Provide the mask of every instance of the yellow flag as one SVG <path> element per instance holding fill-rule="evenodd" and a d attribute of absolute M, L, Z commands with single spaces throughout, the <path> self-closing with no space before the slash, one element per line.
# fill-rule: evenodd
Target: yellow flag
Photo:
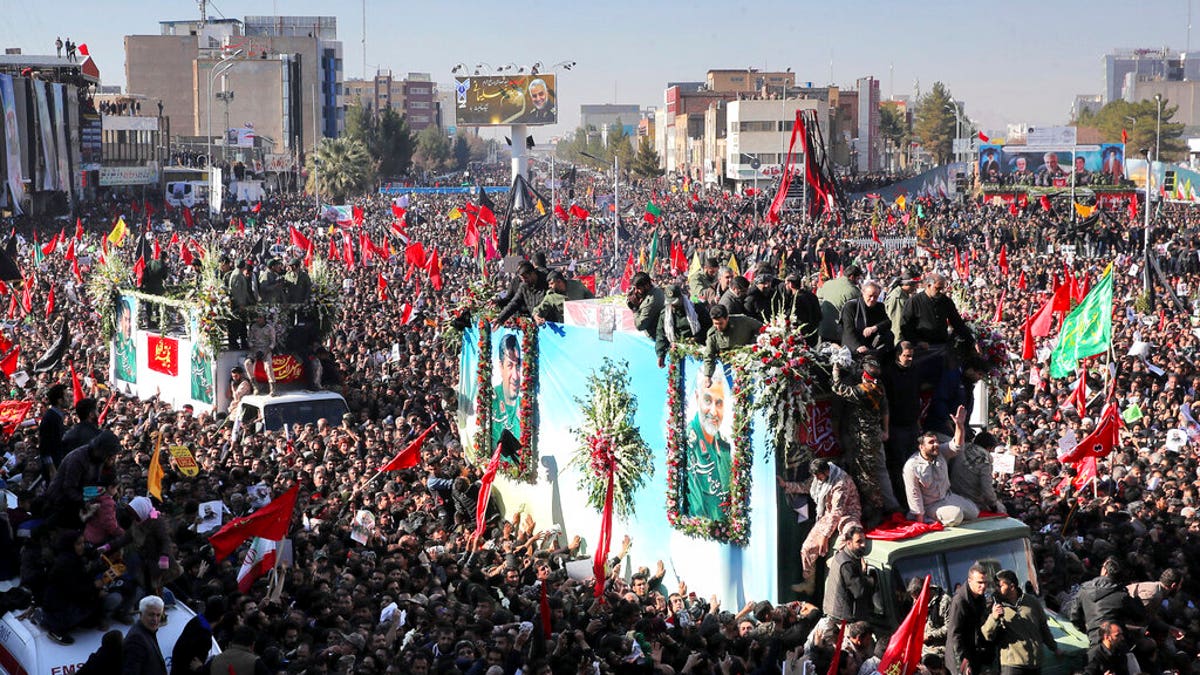
<path fill-rule="evenodd" d="M 741 275 L 739 266 L 735 255 L 731 254 L 728 264 L 728 266 L 733 272 L 736 277 Z"/>
<path fill-rule="evenodd" d="M 699 251 L 698 250 L 694 252 L 688 271 L 689 276 L 701 270 L 702 266 L 700 258 Z"/>
<path fill-rule="evenodd" d="M 119 217 L 117 222 L 107 238 L 109 242 L 118 247 L 122 246 L 125 237 L 127 233 L 127 227 L 123 217 Z"/>
<path fill-rule="evenodd" d="M 327 230 L 327 235 L 331 236 L 335 234 L 336 230 L 336 226 L 332 223 Z"/>
<path fill-rule="evenodd" d="M 157 436 L 155 447 L 153 451 L 148 473 L 148 483 L 147 490 L 149 494 L 155 496 L 161 503 L 162 499 L 162 481 L 164 473 L 161 464 L 160 457 L 160 453 L 162 442 L 162 435 L 160 431 Z"/>
<path fill-rule="evenodd" d="M 639 269 L 645 270 L 646 266 L 646 250 L 644 245 L 639 251 L 638 262 Z"/>
<path fill-rule="evenodd" d="M 898 208 L 902 210 L 906 210 L 906 203 L 907 205 L 906 199 L 904 195 L 900 195 L 895 199 L 895 204 Z"/>
<path fill-rule="evenodd" d="M 1077 213 L 1081 218 L 1086 218 L 1091 216 L 1097 207 L 1095 206 L 1090 206 L 1075 202 L 1074 206 Z"/>
<path fill-rule="evenodd" d="M 546 210 L 541 200 L 539 198 L 536 202 L 536 208 L 540 216 L 546 214 Z"/>
<path fill-rule="evenodd" d="M 448 214 L 449 220 L 456 220 L 462 217 L 462 213 L 457 207 L 453 207 Z"/>

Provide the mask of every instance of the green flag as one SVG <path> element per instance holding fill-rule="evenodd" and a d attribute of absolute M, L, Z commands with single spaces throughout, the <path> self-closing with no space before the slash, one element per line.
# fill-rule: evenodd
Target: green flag
<path fill-rule="evenodd" d="M 649 253 L 649 266 L 653 268 L 658 257 L 659 237 L 658 231 L 655 229 L 650 246 Z"/>
<path fill-rule="evenodd" d="M 1056 378 L 1066 377 L 1074 371 L 1079 359 L 1105 352 L 1111 344 L 1112 334 L 1113 280 L 1111 263 L 1100 279 L 1087 295 L 1068 315 L 1063 322 L 1055 348 L 1051 355 L 1050 376 Z"/>
<path fill-rule="evenodd" d="M 651 224 L 655 223 L 661 218 L 662 212 L 661 208 L 652 201 L 648 201 L 645 207 L 645 211 L 644 220 Z"/>
<path fill-rule="evenodd" d="M 1133 403 L 1122 412 L 1122 419 L 1127 423 L 1133 423 L 1143 418 L 1144 416 L 1143 412 L 1138 404 Z"/>

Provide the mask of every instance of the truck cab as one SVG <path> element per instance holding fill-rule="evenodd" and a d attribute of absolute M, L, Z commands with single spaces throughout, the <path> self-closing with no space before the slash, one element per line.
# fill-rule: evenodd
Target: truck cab
<path fill-rule="evenodd" d="M 275 396 L 263 395 L 246 395 L 241 402 L 241 420 L 243 427 L 269 431 L 279 431 L 286 425 L 315 423 L 320 419 L 325 419 L 330 426 L 339 426 L 348 410 L 346 400 L 339 394 L 328 391 L 286 391 Z"/>
<path fill-rule="evenodd" d="M 987 568 L 989 581 L 1002 569 L 1010 569 L 1016 573 L 1024 591 L 1041 597 L 1027 524 L 1011 518 L 984 518 L 958 526 L 898 541 L 870 540 L 866 557 L 868 568 L 877 581 L 871 623 L 881 630 L 892 633 L 904 618 L 909 603 L 906 588 L 909 579 L 931 575 L 931 583 L 951 595 L 966 580 L 969 568 L 977 561 Z M 1049 675 L 1066 675 L 1084 667 L 1089 640 L 1066 619 L 1047 609 L 1048 624 L 1060 648 L 1057 656 L 1043 645 L 1042 673 Z"/>

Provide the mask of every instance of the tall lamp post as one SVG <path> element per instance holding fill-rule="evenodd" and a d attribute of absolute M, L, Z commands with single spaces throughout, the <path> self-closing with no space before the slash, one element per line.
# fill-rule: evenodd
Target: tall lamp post
<path fill-rule="evenodd" d="M 207 124 L 206 128 L 207 144 L 207 152 L 210 168 L 212 163 L 212 145 L 211 122 L 211 112 L 213 96 L 213 84 L 216 76 L 226 72 L 240 61 L 236 58 L 241 55 L 245 50 L 239 49 L 229 54 L 223 55 L 220 61 L 209 71 L 206 105 L 206 110 Z"/>
<path fill-rule="evenodd" d="M 955 117 L 956 125 L 955 136 L 955 146 L 957 146 L 961 137 L 962 123 L 962 114 L 958 102 L 952 100 L 951 103 L 946 104 L 946 109 L 954 111 Z M 956 163 L 960 161 L 960 153 L 958 147 L 954 147 L 954 154 Z"/>

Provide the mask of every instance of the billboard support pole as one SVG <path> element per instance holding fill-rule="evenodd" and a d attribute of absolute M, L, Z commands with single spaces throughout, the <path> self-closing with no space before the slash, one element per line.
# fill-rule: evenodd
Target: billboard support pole
<path fill-rule="evenodd" d="M 526 125 L 521 124 L 511 125 L 512 155 L 511 161 L 512 173 L 511 179 L 515 179 L 519 175 L 528 181 L 528 158 L 526 154 L 526 145 L 527 129 Z"/>

